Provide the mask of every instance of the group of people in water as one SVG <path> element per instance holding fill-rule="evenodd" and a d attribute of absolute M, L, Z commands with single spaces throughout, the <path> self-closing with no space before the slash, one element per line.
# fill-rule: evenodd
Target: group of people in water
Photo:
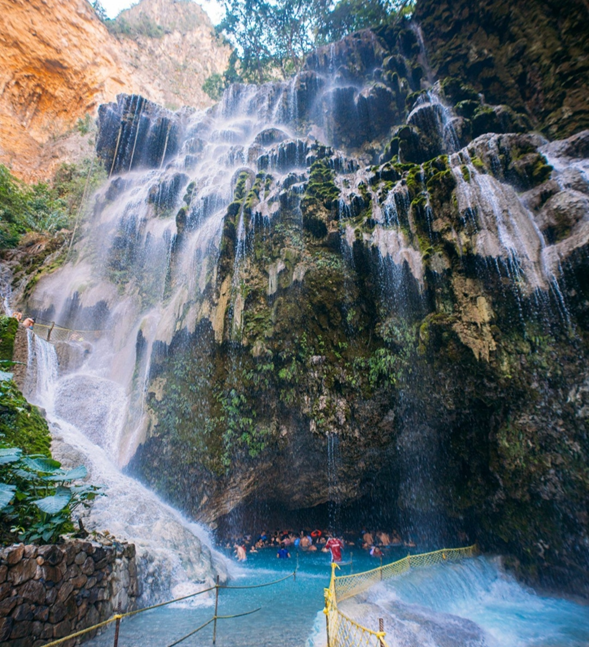
<path fill-rule="evenodd" d="M 331 553 L 332 561 L 341 562 L 342 551 L 345 546 L 356 546 L 368 551 L 372 557 L 379 558 L 383 556 L 382 548 L 395 547 L 415 547 L 415 543 L 409 538 L 404 541 L 395 529 L 390 533 L 383 531 L 374 531 L 363 529 L 358 537 L 354 532 L 344 532 L 342 537 L 337 537 L 329 531 L 318 529 L 311 530 L 301 530 L 297 533 L 291 530 L 275 530 L 272 534 L 265 530 L 255 538 L 251 535 L 232 539 L 226 542 L 226 548 L 233 548 L 237 561 L 246 561 L 248 553 L 257 553 L 260 549 L 275 548 L 277 559 L 290 559 L 291 551 Z"/>

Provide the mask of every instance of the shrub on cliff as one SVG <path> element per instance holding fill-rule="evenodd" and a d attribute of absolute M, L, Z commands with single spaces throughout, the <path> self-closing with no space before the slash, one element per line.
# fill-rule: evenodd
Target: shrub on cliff
<path fill-rule="evenodd" d="M 15 178 L 5 166 L 0 165 L 0 249 L 15 247 L 18 243 L 21 236 L 29 231 L 35 231 L 53 233 L 66 227 L 68 222 L 66 206 L 47 183 L 40 183 L 29 186 Z"/>
<path fill-rule="evenodd" d="M 16 247 L 22 236 L 31 231 L 52 235 L 61 230 L 68 228 L 77 214 L 85 194 L 90 195 L 105 178 L 104 169 L 98 164 L 93 164 L 89 158 L 78 164 L 62 164 L 58 169 L 51 183 L 40 182 L 31 186 L 15 178 L 7 167 L 0 165 L 0 250 Z"/>

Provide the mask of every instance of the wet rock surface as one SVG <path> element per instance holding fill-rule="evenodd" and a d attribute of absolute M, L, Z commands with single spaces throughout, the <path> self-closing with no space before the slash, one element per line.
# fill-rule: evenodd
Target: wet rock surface
<path fill-rule="evenodd" d="M 0 550 L 0 642 L 8 647 L 29 647 L 61 638 L 106 620 L 116 612 L 127 612 L 135 609 L 135 601 L 139 594 L 134 545 L 109 540 L 104 542 L 77 540 L 68 540 L 60 545 L 15 545 Z"/>
<path fill-rule="evenodd" d="M 418 4 L 415 17 L 420 27 L 430 63 L 439 77 L 449 76 L 460 77 L 484 95 L 487 101 L 497 104 L 506 104 L 516 111 L 524 111 L 552 138 L 565 137 L 589 126 L 589 114 L 585 97 L 588 82 L 586 65 L 587 43 L 583 27 L 587 14 L 587 7 L 583 0 L 573 0 L 564 7 L 557 2 L 535 2 L 514 5 L 507 0 L 486 0 L 482 2 L 425 0 Z M 543 43 L 543 48 L 535 47 L 539 37 Z"/>

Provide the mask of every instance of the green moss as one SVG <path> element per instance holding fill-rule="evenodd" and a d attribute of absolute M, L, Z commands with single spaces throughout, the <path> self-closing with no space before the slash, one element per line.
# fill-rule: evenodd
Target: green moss
<path fill-rule="evenodd" d="M 553 167 L 547 163 L 543 155 L 538 155 L 538 159 L 534 164 L 531 171 L 531 177 L 534 184 L 535 185 L 541 184 L 549 179 L 553 170 Z"/>
<path fill-rule="evenodd" d="M 471 101 L 479 103 L 478 96 L 478 92 L 468 84 L 455 77 L 446 77 L 441 82 L 441 88 L 444 95 L 447 99 L 453 103 Z"/>
<path fill-rule="evenodd" d="M 454 109 L 458 115 L 468 119 L 472 118 L 475 112 L 480 106 L 480 101 L 476 100 L 465 100 L 457 103 Z"/>
<path fill-rule="evenodd" d="M 309 181 L 306 193 L 306 197 L 311 198 L 320 202 L 328 209 L 332 207 L 334 202 L 339 198 L 340 192 L 339 188 L 334 184 L 334 175 L 326 160 L 321 159 L 315 161 L 312 165 L 310 170 Z"/>
<path fill-rule="evenodd" d="M 183 198 L 183 202 L 187 205 L 190 205 L 191 199 L 192 201 L 192 196 L 196 187 L 196 182 L 193 181 L 188 184 L 185 194 Z"/>
<path fill-rule="evenodd" d="M 426 186 L 427 189 L 430 194 L 435 195 L 437 201 L 440 202 L 449 201 L 452 193 L 456 186 L 456 180 L 450 168 L 433 174 L 428 180 Z"/>
<path fill-rule="evenodd" d="M 501 133 L 503 129 L 498 117 L 498 116 L 492 107 L 487 105 L 481 105 L 474 113 L 472 119 L 472 129 L 473 137 L 476 137 L 482 134 L 492 132 Z"/>
<path fill-rule="evenodd" d="M 245 197 L 247 190 L 247 186 L 250 175 L 247 171 L 242 171 L 238 177 L 234 191 L 234 201 L 241 201 Z"/>
<path fill-rule="evenodd" d="M 36 408 L 29 404 L 13 381 L 1 381 L 0 386 L 0 434 L 3 440 L 7 445 L 21 448 L 24 452 L 42 454 L 50 456 L 50 445 L 51 439 L 47 423 Z"/>
<path fill-rule="evenodd" d="M 480 172 L 485 173 L 486 171 L 486 167 L 483 161 L 477 156 L 471 156 L 471 162 L 476 169 Z"/>
<path fill-rule="evenodd" d="M 2 316 L 0 319 L 0 359 L 8 362 L 12 360 L 13 356 L 14 342 L 18 327 L 18 322 L 14 317 Z M 0 366 L 0 370 L 4 369 L 5 371 L 8 364 L 3 362 Z"/>
<path fill-rule="evenodd" d="M 422 192 L 424 188 L 423 181 L 423 175 L 421 167 L 416 165 L 411 165 L 410 169 L 405 178 L 408 189 L 412 200 L 417 198 Z"/>
<path fill-rule="evenodd" d="M 524 191 L 544 182 L 549 179 L 553 170 L 551 166 L 547 164 L 543 155 L 537 152 L 525 152 L 518 154 L 521 151 L 515 150 L 508 168 L 506 176 Z"/>
<path fill-rule="evenodd" d="M 424 90 L 417 90 L 417 91 L 410 93 L 406 98 L 406 104 L 407 110 L 411 110 L 415 104 L 418 98 L 426 93 L 426 91 Z"/>

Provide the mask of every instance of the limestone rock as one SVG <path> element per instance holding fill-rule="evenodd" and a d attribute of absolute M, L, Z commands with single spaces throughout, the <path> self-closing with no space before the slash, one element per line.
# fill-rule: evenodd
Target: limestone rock
<path fill-rule="evenodd" d="M 213 103 L 200 88 L 207 76 L 224 71 L 229 55 L 229 48 L 217 41 L 208 18 L 197 4 L 167 0 L 145 0 L 123 14 L 130 24 L 144 16 L 166 31 L 161 38 L 113 36 L 100 21 L 86 0 L 63 0 L 50 6 L 43 0 L 0 0 L 0 162 L 9 165 L 18 175 L 27 179 L 49 178 L 59 163 L 91 154 L 92 148 L 80 134 L 71 131 L 77 120 L 88 114 L 94 116 L 100 103 L 112 101 L 119 92 L 140 92 L 147 97 L 177 108 L 183 105 L 205 107 Z"/>

